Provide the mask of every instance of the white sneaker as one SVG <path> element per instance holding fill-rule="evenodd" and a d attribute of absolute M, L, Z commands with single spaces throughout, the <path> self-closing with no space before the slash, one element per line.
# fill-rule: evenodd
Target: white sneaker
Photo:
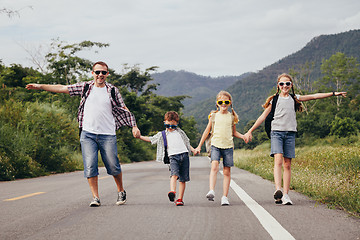
<path fill-rule="evenodd" d="M 206 198 L 210 201 L 214 201 L 215 194 L 214 190 L 211 190 L 207 193 Z"/>
<path fill-rule="evenodd" d="M 94 197 L 89 206 L 92 207 L 99 207 L 101 205 L 100 200 L 99 198 L 95 197 Z"/>
<path fill-rule="evenodd" d="M 284 194 L 284 196 L 282 198 L 282 204 L 285 205 L 293 205 L 293 204 L 288 194 Z"/>
<path fill-rule="evenodd" d="M 223 206 L 230 205 L 227 197 L 226 196 L 222 196 L 221 201 L 221 205 Z"/>

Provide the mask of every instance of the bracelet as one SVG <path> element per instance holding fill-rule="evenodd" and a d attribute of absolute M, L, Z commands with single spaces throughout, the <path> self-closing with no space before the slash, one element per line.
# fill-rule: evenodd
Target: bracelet
<path fill-rule="evenodd" d="M 332 96 L 336 96 L 334 91 L 331 93 L 333 93 Z"/>

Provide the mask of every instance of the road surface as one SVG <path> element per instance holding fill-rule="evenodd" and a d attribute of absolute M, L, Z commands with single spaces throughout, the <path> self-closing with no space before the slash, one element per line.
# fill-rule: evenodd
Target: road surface
<path fill-rule="evenodd" d="M 7 182 L 0 182 L 0 240 L 15 239 L 88 239 L 168 239 L 297 239 L 360 239 L 360 219 L 352 217 L 342 211 L 331 209 L 291 190 L 290 196 L 295 205 L 289 206 L 275 205 L 273 200 L 274 184 L 251 173 L 232 167 L 232 180 L 229 195 L 230 206 L 221 206 L 220 201 L 222 190 L 222 176 L 219 172 L 216 188 L 215 202 L 209 202 L 205 197 L 208 190 L 208 182 L 210 167 L 207 157 L 191 157 L 190 181 L 186 187 L 183 207 L 178 207 L 169 201 L 167 195 L 169 188 L 169 172 L 166 165 L 152 161 L 122 165 L 124 184 L 127 194 L 127 204 L 116 207 L 116 188 L 112 177 L 107 175 L 104 169 L 100 168 L 99 185 L 102 207 L 92 208 L 88 206 L 91 199 L 90 190 L 82 172 L 60 174 L 37 178 Z"/>

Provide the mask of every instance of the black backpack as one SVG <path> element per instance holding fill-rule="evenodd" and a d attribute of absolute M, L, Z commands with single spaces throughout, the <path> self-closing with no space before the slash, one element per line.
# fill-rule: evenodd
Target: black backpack
<path fill-rule="evenodd" d="M 166 133 L 164 129 L 162 132 L 162 135 L 164 143 L 165 150 L 164 157 L 164 164 L 170 164 L 170 161 L 167 150 L 167 144 Z"/>
<path fill-rule="evenodd" d="M 273 98 L 272 100 L 272 104 L 270 113 L 267 116 L 265 120 L 265 130 L 269 139 L 271 139 L 271 134 L 270 136 L 271 130 L 271 123 L 273 120 L 277 102 L 279 95 L 280 94 L 276 94 Z M 294 106 L 295 112 L 297 111 L 299 106 L 295 100 L 295 96 L 294 94 L 290 94 L 294 101 Z"/>

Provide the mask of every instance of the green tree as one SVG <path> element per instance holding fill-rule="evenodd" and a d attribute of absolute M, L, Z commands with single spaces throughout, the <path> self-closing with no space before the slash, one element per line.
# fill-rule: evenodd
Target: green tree
<path fill-rule="evenodd" d="M 325 90 L 338 91 L 336 92 L 343 91 L 347 91 L 351 89 L 349 86 L 356 83 L 358 85 L 360 77 L 359 64 L 356 59 L 357 58 L 352 57 L 348 57 L 343 53 L 338 52 L 330 57 L 329 59 L 323 61 L 321 67 L 321 71 L 324 76 L 320 82 L 324 84 Z M 342 98 L 337 97 L 336 102 L 338 109 L 341 103 Z"/>
<path fill-rule="evenodd" d="M 1 64 L 0 71 L 0 84 L 4 87 L 25 87 L 25 86 L 27 82 L 26 80 L 32 77 L 34 77 L 39 74 L 38 73 L 37 71 L 31 68 L 25 68 L 23 67 L 19 64 L 11 64 L 11 66 L 10 67 L 6 67 L 2 65 Z"/>
<path fill-rule="evenodd" d="M 116 73 L 112 71 L 110 72 L 109 81 L 110 81 L 116 86 L 126 87 L 126 88 L 130 89 L 130 91 L 134 92 L 137 94 L 141 93 L 146 95 L 156 89 L 157 84 L 149 84 L 149 82 L 153 80 L 151 76 L 151 73 L 156 71 L 158 67 L 157 66 L 153 66 L 149 68 L 145 69 L 145 71 L 141 71 L 140 67 L 137 65 L 130 67 L 126 64 L 125 63 L 123 71 L 125 71 L 126 72 L 122 75 L 117 75 Z"/>
<path fill-rule="evenodd" d="M 92 66 L 92 61 L 76 56 L 78 52 L 86 50 L 90 50 L 91 48 L 96 47 L 101 48 L 110 46 L 109 44 L 96 42 L 87 41 L 83 41 L 79 43 L 71 44 L 66 44 L 65 42 L 57 40 L 52 41 L 51 48 L 52 48 L 51 52 L 46 55 L 46 57 L 48 64 L 48 68 L 51 72 L 53 77 L 58 84 L 62 84 L 66 85 L 74 83 L 81 80 L 85 78 Z"/>

